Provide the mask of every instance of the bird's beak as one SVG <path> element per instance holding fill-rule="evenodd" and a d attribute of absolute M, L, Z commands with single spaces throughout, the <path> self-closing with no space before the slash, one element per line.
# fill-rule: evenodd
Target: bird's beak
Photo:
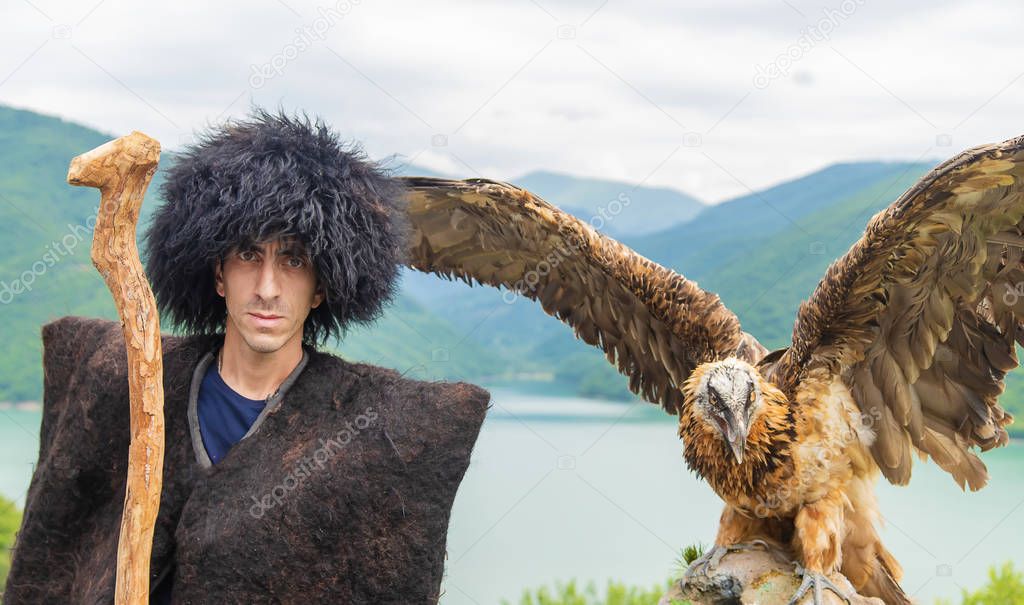
<path fill-rule="evenodd" d="M 727 441 L 738 465 L 742 463 L 743 459 L 747 434 L 747 428 L 743 419 L 737 419 L 734 427 L 730 422 L 727 432 Z"/>

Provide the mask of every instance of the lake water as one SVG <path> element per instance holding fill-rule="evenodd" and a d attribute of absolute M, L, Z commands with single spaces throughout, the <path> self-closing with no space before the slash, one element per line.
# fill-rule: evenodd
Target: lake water
<path fill-rule="evenodd" d="M 673 420 L 648 404 L 616 404 L 583 399 L 528 394 L 492 387 L 493 404 L 456 500 L 450 527 L 443 602 L 447 605 L 493 604 L 504 598 L 516 603 L 523 589 L 575 578 L 604 585 L 609 578 L 651 586 L 668 578 L 683 546 L 696 542 L 711 543 L 722 504 L 706 484 L 696 480 L 685 468 Z M 931 604 L 937 596 L 957 597 L 960 587 L 975 587 L 984 581 L 988 566 L 1011 559 L 1024 568 L 1024 444 L 1015 443 L 984 455 L 993 479 L 982 492 L 963 494 L 949 476 L 931 464 L 917 464 L 911 485 L 902 489 L 879 483 L 879 504 L 887 522 L 883 538 L 905 568 L 904 588 L 922 603 Z M 37 452 L 39 412 L 0 409 L 0 491 L 22 505 Z"/>
<path fill-rule="evenodd" d="M 672 418 L 641 402 L 630 406 L 579 399 L 551 398 L 492 388 L 494 407 L 489 414 L 455 504 L 450 528 L 444 604 L 457 605 L 498 603 L 502 597 L 517 603 L 523 588 L 576 578 L 604 585 L 609 578 L 648 586 L 668 578 L 682 547 L 693 542 L 712 543 L 722 503 L 709 487 L 686 471 Z M 992 477 L 989 486 L 977 493 L 963 493 L 948 475 L 931 463 L 916 465 L 912 482 L 905 488 L 879 483 L 880 510 L 887 521 L 882 538 L 905 568 L 903 588 L 922 603 L 933 604 L 935 597 L 959 597 L 961 587 L 975 588 L 985 580 L 988 566 L 1010 559 L 1024 568 L 1024 444 L 1016 443 L 983 455 Z M 558 414 L 555 421 L 545 419 L 544 414 Z"/>

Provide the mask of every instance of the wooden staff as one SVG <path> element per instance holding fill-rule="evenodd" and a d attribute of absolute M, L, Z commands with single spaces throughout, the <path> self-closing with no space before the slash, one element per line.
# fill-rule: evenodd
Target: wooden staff
<path fill-rule="evenodd" d="M 159 510 L 164 452 L 163 375 L 159 319 L 154 296 L 144 273 L 136 244 L 136 227 L 144 195 L 159 160 L 160 146 L 157 141 L 138 131 L 109 142 L 71 160 L 67 181 L 71 184 L 98 188 L 102 195 L 93 237 L 91 257 L 112 295 L 120 318 L 127 350 L 130 408 L 130 441 L 125 498 L 118 545 L 115 600 L 116 605 L 145 605 L 149 599 L 149 573 L 154 525 Z"/>

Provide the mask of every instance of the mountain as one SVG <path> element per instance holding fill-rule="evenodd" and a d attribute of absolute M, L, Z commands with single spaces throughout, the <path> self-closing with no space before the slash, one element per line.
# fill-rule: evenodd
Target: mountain
<path fill-rule="evenodd" d="M 718 294 L 740 318 L 746 330 L 772 348 L 786 345 L 799 302 L 808 297 L 830 263 L 846 252 L 859 237 L 871 216 L 891 203 L 935 164 L 928 163 L 884 162 L 836 164 L 806 176 L 714 206 L 686 224 L 644 237 L 623 241 L 635 250 L 673 269 Z"/>
<path fill-rule="evenodd" d="M 545 171 L 534 171 L 508 181 L 516 186 L 526 189 L 548 201 L 555 200 L 561 209 L 590 224 L 600 231 L 617 238 L 645 235 L 688 222 L 705 210 L 705 204 L 693 197 L 672 189 L 632 185 L 626 182 L 577 176 Z M 443 174 L 411 164 L 397 157 L 389 162 L 395 174 L 402 176 L 426 176 L 450 178 L 465 178 L 459 176 Z"/>
<path fill-rule="evenodd" d="M 692 221 L 684 225 L 670 227 L 642 238 L 631 238 L 625 242 L 642 254 L 672 267 L 691 278 L 699 280 L 706 275 L 714 275 L 722 267 L 746 261 L 757 248 L 755 243 L 787 237 L 795 231 L 801 235 L 813 235 L 823 212 L 861 196 L 862 192 L 873 189 L 868 198 L 854 203 L 872 205 L 878 210 L 885 206 L 933 165 L 928 163 L 865 162 L 836 164 L 808 175 L 709 207 Z M 827 242 L 827 237 L 823 234 L 814 241 Z M 832 258 L 842 253 L 845 249 L 833 251 Z"/>
<path fill-rule="evenodd" d="M 617 238 L 644 235 L 658 230 L 688 222 L 704 210 L 706 205 L 693 197 L 672 189 L 630 185 L 624 182 L 592 178 L 584 178 L 544 171 L 534 171 L 515 179 L 513 183 L 557 205 L 562 209 L 587 222 L 600 231 Z"/>

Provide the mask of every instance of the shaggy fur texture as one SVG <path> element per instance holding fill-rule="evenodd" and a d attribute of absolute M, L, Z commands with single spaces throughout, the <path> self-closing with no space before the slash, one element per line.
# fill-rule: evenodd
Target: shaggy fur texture
<path fill-rule="evenodd" d="M 162 193 L 165 203 L 157 210 L 145 234 L 146 267 L 160 310 L 189 335 L 222 331 L 226 317 L 225 301 L 215 291 L 214 266 L 234 246 L 267 241 L 282 236 L 297 236 L 306 246 L 325 295 L 324 303 L 311 311 L 304 326 L 304 343 L 321 343 L 333 336 L 340 336 L 352 321 L 372 321 L 396 291 L 396 279 L 406 236 L 403 187 L 379 166 L 368 161 L 359 147 L 347 148 L 323 122 L 257 110 L 249 120 L 229 122 L 200 136 L 199 143 L 186 149 L 166 173 Z"/>
<path fill-rule="evenodd" d="M 430 383 L 403 378 L 393 370 L 349 362 L 311 350 L 308 364 L 279 407 L 254 434 L 238 443 L 217 466 L 204 470 L 195 459 L 188 430 L 186 408 L 193 369 L 205 352 L 219 345 L 218 336 L 163 337 L 166 432 L 165 477 L 151 563 L 151 582 L 175 561 L 173 603 L 436 603 L 443 571 L 447 527 L 453 499 L 466 468 L 490 398 L 486 391 L 467 383 Z M 127 360 L 119 323 L 67 316 L 43 327 L 45 390 L 40 452 L 15 549 L 3 603 L 113 603 L 117 538 L 123 504 L 129 438 Z M 253 505 L 268 495 L 280 497 L 268 508 L 254 511 Z M 317 454 L 332 437 L 339 445 Z"/>

